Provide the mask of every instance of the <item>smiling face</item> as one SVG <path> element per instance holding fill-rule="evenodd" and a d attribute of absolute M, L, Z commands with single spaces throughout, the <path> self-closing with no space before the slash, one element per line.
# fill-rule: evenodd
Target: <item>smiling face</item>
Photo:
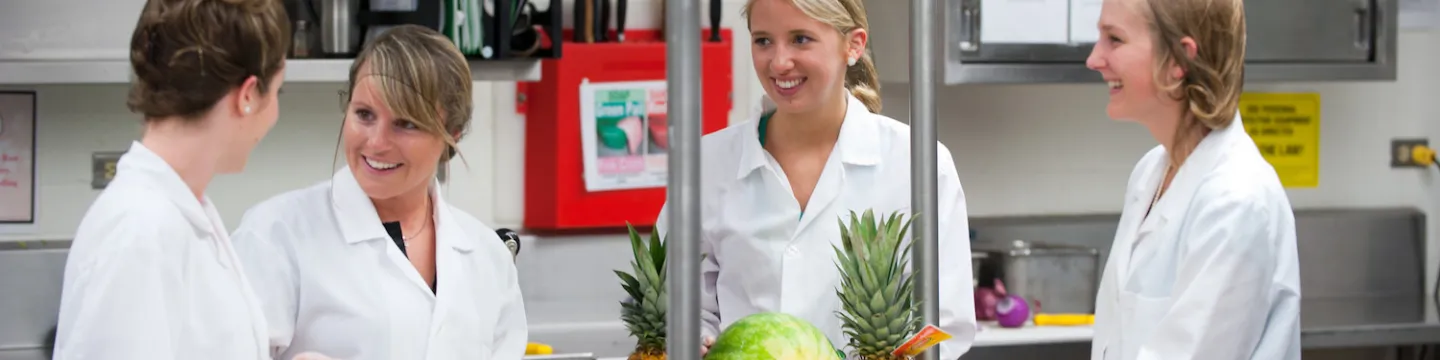
<path fill-rule="evenodd" d="M 434 178 L 441 157 L 447 147 L 446 141 L 440 136 L 424 131 L 412 120 L 399 116 L 388 106 L 380 87 L 376 83 L 379 76 L 371 74 L 363 65 L 353 88 L 347 109 L 342 134 L 347 163 L 361 187 L 368 196 L 375 199 L 386 199 L 413 192 L 423 192 Z"/>
<path fill-rule="evenodd" d="M 1100 35 L 1086 63 L 1089 68 L 1099 72 L 1107 83 L 1109 90 L 1109 101 L 1106 112 L 1112 119 L 1125 120 L 1143 120 L 1180 107 L 1180 103 L 1159 88 L 1155 80 L 1156 70 L 1156 54 L 1150 22 L 1144 10 L 1143 0 L 1104 0 L 1099 23 Z M 1177 67 L 1166 71 L 1164 75 L 1174 77 L 1183 73 Z"/>
<path fill-rule="evenodd" d="M 845 97 L 845 79 L 848 59 L 858 57 L 866 39 L 866 31 L 858 29 L 843 35 L 832 25 L 809 16 L 790 0 L 753 0 L 747 11 L 752 40 L 752 58 L 756 73 L 767 94 L 775 103 L 779 111 L 790 113 L 814 112 L 838 101 L 843 104 Z"/>

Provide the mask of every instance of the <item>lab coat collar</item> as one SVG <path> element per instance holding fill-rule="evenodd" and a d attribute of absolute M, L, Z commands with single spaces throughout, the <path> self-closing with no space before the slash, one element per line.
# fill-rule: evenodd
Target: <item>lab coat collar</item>
<path fill-rule="evenodd" d="M 1130 192 L 1125 213 L 1135 214 L 1134 220 L 1124 221 L 1117 230 L 1123 236 L 1118 236 L 1115 250 L 1125 252 L 1118 257 L 1112 256 L 1120 274 L 1129 274 L 1129 254 L 1141 239 L 1154 232 L 1165 228 L 1169 220 L 1182 216 L 1206 174 L 1211 173 L 1221 162 L 1225 153 L 1239 141 L 1245 141 L 1254 146 L 1245 130 L 1238 112 L 1231 124 L 1224 128 L 1212 130 L 1199 144 L 1178 170 L 1164 196 L 1155 203 L 1148 216 L 1143 216 L 1162 180 L 1170 161 L 1168 152 L 1163 149 L 1147 167 L 1135 185 L 1139 191 Z M 1119 287 L 1123 289 L 1129 276 L 1119 276 Z"/>
<path fill-rule="evenodd" d="M 847 91 L 847 109 L 836 145 L 841 161 L 848 164 L 866 166 L 878 164 L 882 155 L 880 150 L 878 122 L 862 101 Z M 773 112 L 776 108 L 774 102 L 766 96 L 762 96 L 761 111 L 751 117 L 758 120 L 745 125 L 743 134 L 740 165 L 737 171 L 737 179 L 747 176 L 752 172 L 766 165 L 766 151 L 759 141 L 759 118 L 765 114 Z"/>
<path fill-rule="evenodd" d="M 133 141 L 129 149 L 117 163 L 117 172 L 144 176 L 157 185 L 158 190 L 168 199 L 178 207 L 183 215 L 201 238 L 209 238 L 215 235 L 215 229 L 211 222 L 204 204 L 194 196 L 189 187 L 175 170 L 165 160 L 138 141 Z M 211 203 L 209 197 L 205 194 L 204 203 Z"/>
<path fill-rule="evenodd" d="M 440 245 L 449 247 L 464 252 L 473 251 L 480 238 L 486 238 L 488 234 L 483 234 L 468 236 L 464 233 L 463 228 L 456 219 L 451 207 L 444 199 L 439 181 L 435 180 L 431 185 L 433 202 L 436 206 L 435 213 L 436 217 L 437 239 Z"/>
<path fill-rule="evenodd" d="M 332 179 L 332 209 L 339 223 L 340 229 L 347 243 L 351 244 L 374 240 L 387 240 L 391 238 L 385 230 L 372 201 L 363 191 L 350 168 L 346 166 L 335 173 Z M 464 235 L 440 191 L 438 180 L 431 185 L 431 195 L 435 214 L 436 240 L 438 245 L 451 247 L 464 252 L 472 251 L 477 240 Z"/>
<path fill-rule="evenodd" d="M 1188 185 L 1208 173 L 1217 166 L 1222 154 L 1236 141 L 1251 141 L 1245 130 L 1241 117 L 1237 112 L 1231 124 L 1223 128 L 1213 130 L 1200 142 L 1181 167 L 1172 181 L 1171 190 L 1167 190 L 1167 194 L 1178 188 L 1187 189 L 1181 185 Z M 1149 191 L 1132 193 L 1129 202 L 1148 201 L 1164 175 L 1164 171 L 1170 162 L 1168 150 L 1161 153 L 1158 161 L 1146 171 L 1139 184 L 1144 184 Z"/>

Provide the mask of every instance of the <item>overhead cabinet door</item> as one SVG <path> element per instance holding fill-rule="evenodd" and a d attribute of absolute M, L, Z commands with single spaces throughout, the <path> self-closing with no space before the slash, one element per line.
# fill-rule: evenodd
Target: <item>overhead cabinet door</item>
<path fill-rule="evenodd" d="M 1051 0 L 947 0 L 947 41 L 953 42 L 945 47 L 966 63 L 1083 63 L 1093 47 L 1093 35 L 1084 34 L 1096 27 L 1098 12 L 1094 5 L 1101 0 L 1073 0 L 1056 2 Z M 1247 0 L 1246 4 L 1247 18 L 1247 61 L 1254 63 L 1294 62 L 1315 63 L 1362 63 L 1372 61 L 1377 9 L 1375 0 Z M 1017 3 L 1048 3 L 1051 10 L 1015 7 Z M 1064 7 L 1064 19 L 1054 10 L 1056 6 Z"/>
<path fill-rule="evenodd" d="M 1247 9 L 1247 60 L 1253 62 L 1365 62 L 1371 59 L 1374 34 L 1374 14 L 1378 13 L 1372 0 L 1250 0 L 1245 2 Z"/>

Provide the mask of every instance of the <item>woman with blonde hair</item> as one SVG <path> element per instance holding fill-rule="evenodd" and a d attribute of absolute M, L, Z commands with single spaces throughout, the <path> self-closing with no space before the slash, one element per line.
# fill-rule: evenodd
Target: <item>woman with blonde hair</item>
<path fill-rule="evenodd" d="M 837 348 L 851 344 L 836 313 L 843 310 L 836 292 L 841 283 L 834 246 L 840 246 L 841 234 L 836 222 L 870 209 L 882 215 L 897 211 L 911 213 L 910 131 L 907 125 L 878 113 L 881 108 L 878 77 L 867 49 L 868 29 L 866 13 L 861 0 L 750 0 L 743 7 L 751 35 L 753 66 L 766 93 L 765 110 L 753 121 L 741 123 L 703 137 L 700 199 L 702 208 L 701 251 L 709 255 L 702 261 L 702 348 L 707 350 L 716 335 L 734 321 L 757 312 L 783 312 L 798 316 L 822 330 Z M 921 215 L 939 224 L 940 327 L 954 337 L 938 346 L 942 358 L 955 359 L 967 351 L 976 332 L 971 275 L 968 222 L 964 195 L 950 151 L 942 144 L 938 146 L 938 214 Z M 657 222 L 657 231 L 664 233 L 668 204 Z"/>
<path fill-rule="evenodd" d="M 1245 51 L 1244 3 L 1240 0 L 1104 0 L 1099 25 L 1101 36 L 1086 64 L 1105 78 L 1110 95 L 1107 111 L 1111 118 L 1136 122 L 1146 127 L 1160 144 L 1141 159 L 1130 176 L 1124 208 L 1099 288 L 1092 359 L 1253 359 L 1280 360 L 1300 358 L 1300 284 L 1293 212 L 1273 167 L 1266 162 L 1244 128 L 1237 110 L 1242 89 Z"/>
<path fill-rule="evenodd" d="M 127 104 L 130 110 L 143 115 L 143 134 L 118 161 L 116 175 L 83 217 L 67 256 L 54 356 L 58 359 L 269 359 L 264 350 L 265 320 L 237 260 L 225 226 L 205 190 L 216 175 L 243 171 L 250 153 L 278 120 L 278 93 L 283 81 L 286 50 L 289 46 L 289 21 L 280 0 L 150 0 L 145 4 L 132 35 L 130 61 L 134 75 Z"/>
<path fill-rule="evenodd" d="M 511 254 L 492 229 L 444 199 L 436 172 L 457 154 L 456 145 L 469 125 L 472 109 L 472 79 L 467 61 L 448 38 L 426 27 L 407 25 L 391 28 L 365 46 L 352 65 L 341 133 L 346 166 L 327 181 L 270 198 L 248 210 L 234 235 L 242 259 L 264 304 L 270 332 L 269 347 L 278 359 L 314 351 L 341 360 L 394 359 L 518 359 L 523 356 L 527 337 L 526 317 Z"/>

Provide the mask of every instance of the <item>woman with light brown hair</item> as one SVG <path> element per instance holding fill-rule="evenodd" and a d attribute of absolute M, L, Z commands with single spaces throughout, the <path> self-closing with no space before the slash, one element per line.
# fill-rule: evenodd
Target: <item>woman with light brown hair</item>
<path fill-rule="evenodd" d="M 116 175 L 83 217 L 68 253 L 58 323 L 55 359 L 269 359 L 265 349 L 265 320 L 235 256 L 226 228 L 205 191 L 215 175 L 242 172 L 251 151 L 278 121 L 278 94 L 284 78 L 285 54 L 290 42 L 288 19 L 280 0 L 151 0 L 146 3 L 132 35 L 130 61 L 134 73 L 127 106 L 144 117 L 144 133 L 119 160 Z"/>
<path fill-rule="evenodd" d="M 766 95 L 764 111 L 753 119 L 702 137 L 701 202 L 703 209 L 701 251 L 709 255 L 702 260 L 702 348 L 706 350 L 726 327 L 745 316 L 762 312 L 782 312 L 800 317 L 824 332 L 835 347 L 860 350 L 844 330 L 838 313 L 845 311 L 836 291 L 842 284 L 835 248 L 842 238 L 837 222 L 848 222 L 851 214 L 871 210 L 880 215 L 899 211 L 911 215 L 910 127 L 882 114 L 878 75 L 867 47 L 868 25 L 863 0 L 749 0 L 744 7 L 750 33 L 753 66 Z M 968 350 L 976 333 L 966 202 L 952 156 L 945 144 L 937 144 L 937 184 L 938 214 L 922 214 L 924 221 L 937 221 L 940 265 L 937 277 L 940 284 L 938 326 L 953 337 L 933 349 L 946 359 L 955 359 Z M 655 229 L 664 233 L 667 209 L 663 209 Z"/>
<path fill-rule="evenodd" d="M 1111 118 L 1140 123 L 1161 143 L 1142 158 L 1130 176 L 1124 208 L 1097 296 L 1092 359 L 1246 359 L 1287 360 L 1300 358 L 1300 283 L 1293 211 L 1277 175 L 1248 136 L 1237 110 L 1243 86 L 1246 27 L 1242 0 L 1104 0 L 1099 25 L 1101 36 L 1086 64 L 1104 77 L 1111 95 L 1106 109 Z"/>
<path fill-rule="evenodd" d="M 523 356 L 527 337 L 526 315 L 511 254 L 494 230 L 444 199 L 436 174 L 458 153 L 456 146 L 469 125 L 472 112 L 472 80 L 468 62 L 449 39 L 429 28 L 407 24 L 387 30 L 364 47 L 351 68 L 340 141 L 346 165 L 325 182 L 269 198 L 247 211 L 234 235 L 241 258 L 265 307 L 270 333 L 269 345 L 275 357 L 287 359 L 309 351 L 344 360 L 433 359 L 518 359 Z"/>

